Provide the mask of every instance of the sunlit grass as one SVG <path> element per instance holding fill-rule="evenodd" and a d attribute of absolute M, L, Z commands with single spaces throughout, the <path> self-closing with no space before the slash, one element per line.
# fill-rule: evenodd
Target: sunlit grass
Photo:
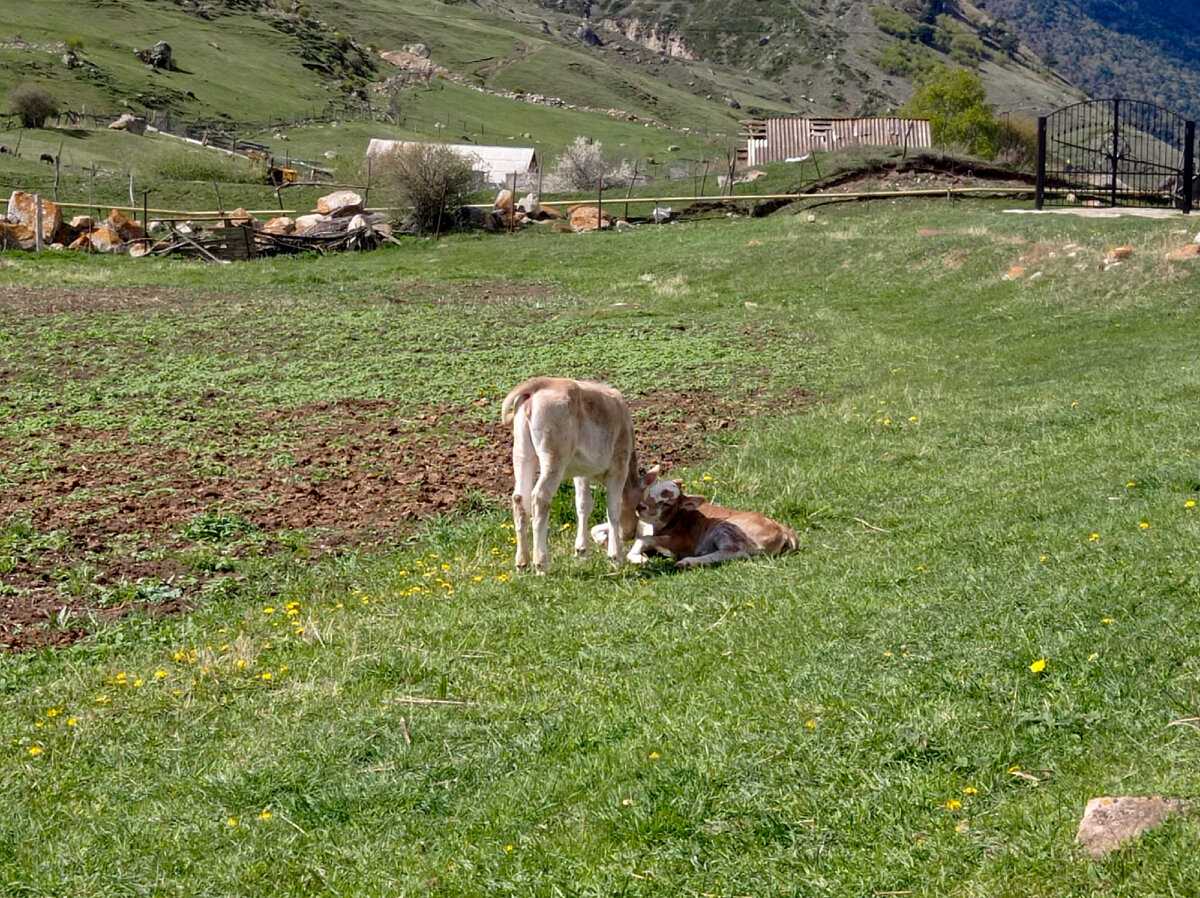
<path fill-rule="evenodd" d="M 1086 800 L 1101 794 L 1194 796 L 1199 785 L 1198 462 L 1195 271 L 1160 263 L 1175 222 L 1016 217 L 986 207 L 923 204 L 823 209 L 818 219 L 731 221 L 585 238 L 548 234 L 424 243 L 347 259 L 309 259 L 217 269 L 97 262 L 92 275 L 116 287 L 171 286 L 196 302 L 84 316 L 58 315 L 0 323 L 3 435 L 29 443 L 59 419 L 169 431 L 171 403 L 213 384 L 241 399 L 203 412 L 237 419 L 242 404 L 270 407 L 352 395 L 486 404 L 526 373 L 600 373 L 634 397 L 651 387 L 814 391 L 821 401 L 800 413 L 781 404 L 714 442 L 712 457 L 677 472 L 692 489 L 784 518 L 802 535 L 797 555 L 680 573 L 665 563 L 614 570 L 604 557 L 570 558 L 569 507 L 558 509 L 547 578 L 514 573 L 511 524 L 502 506 L 430 522 L 407 545 L 310 561 L 290 554 L 234 553 L 237 587 L 206 597 L 189 616 L 113 623 L 71 649 L 0 659 L 0 880 L 12 894 L 678 894 L 1163 895 L 1187 892 L 1199 873 L 1194 820 L 1178 819 L 1104 861 L 1089 861 L 1071 841 Z M 202 549 L 266 538 L 216 512 L 188 525 Z M 11 521 L 0 540 L 0 559 L 53 548 L 55 538 Z M 1002 277 L 1032 246 L 1078 246 L 1076 261 L 1046 256 L 1021 280 Z M 66 356 L 88 360 L 89 377 L 50 385 L 36 371 Z M 18 257 L 1 271 L 8 283 L 36 284 L 46 268 Z M 1106 272 L 1095 262 L 1120 243 L 1136 247 L 1130 262 Z M 478 284 L 507 284 L 503 302 L 471 302 Z"/>

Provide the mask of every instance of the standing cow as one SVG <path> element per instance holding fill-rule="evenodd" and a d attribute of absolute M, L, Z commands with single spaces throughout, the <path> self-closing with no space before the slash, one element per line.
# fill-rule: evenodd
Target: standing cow
<path fill-rule="evenodd" d="M 513 428 L 514 487 L 512 501 L 517 544 L 515 563 L 519 569 L 530 564 L 529 530 L 533 536 L 532 564 L 539 575 L 548 571 L 548 514 L 553 497 L 564 477 L 573 477 L 578 524 L 575 547 L 576 555 L 586 555 L 589 545 L 587 523 L 593 508 L 590 480 L 596 477 L 605 485 L 607 505 L 607 553 L 611 560 L 620 561 L 623 538 L 633 539 L 637 527 L 636 507 L 642 496 L 643 482 L 637 470 L 633 425 L 628 406 L 619 391 L 601 383 L 541 376 L 519 383 L 503 400 L 502 421 Z"/>

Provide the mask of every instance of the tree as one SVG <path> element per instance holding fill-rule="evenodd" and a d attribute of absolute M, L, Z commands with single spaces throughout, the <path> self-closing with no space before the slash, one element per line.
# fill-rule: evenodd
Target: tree
<path fill-rule="evenodd" d="M 551 180 L 557 189 L 574 190 L 596 189 L 598 185 L 603 188 L 629 186 L 633 177 L 632 167 L 628 160 L 616 161 L 606 158 L 602 151 L 602 145 L 579 135 L 570 146 L 566 147 L 555 163 L 550 173 Z"/>
<path fill-rule="evenodd" d="M 445 229 L 449 221 L 447 210 L 456 210 L 466 202 L 475 181 L 475 175 L 467 159 L 446 145 L 411 143 L 390 151 L 378 159 L 374 174 L 382 192 L 390 198 L 411 209 L 414 225 L 421 234 Z"/>
<path fill-rule="evenodd" d="M 980 75 L 960 67 L 952 69 L 940 67 L 924 80 L 907 104 L 901 108 L 900 114 L 915 118 L 924 118 L 930 121 L 931 135 L 936 144 L 963 146 L 970 153 L 989 159 L 996 155 L 999 123 L 993 110 L 986 102 L 986 92 Z"/>
<path fill-rule="evenodd" d="M 57 101 L 51 93 L 43 88 L 33 85 L 21 85 L 10 96 L 11 112 L 20 118 L 23 127 L 39 129 L 44 127 L 46 120 L 57 112 L 58 106 Z"/>

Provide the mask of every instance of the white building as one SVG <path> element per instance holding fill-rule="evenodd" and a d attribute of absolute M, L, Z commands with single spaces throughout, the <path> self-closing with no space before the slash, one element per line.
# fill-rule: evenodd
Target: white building
<path fill-rule="evenodd" d="M 427 142 L 380 139 L 371 139 L 366 154 L 368 158 L 377 157 L 394 150 L 414 145 L 430 145 L 445 146 L 466 159 L 488 184 L 502 185 L 508 182 L 513 174 L 522 175 L 537 172 L 538 166 L 535 149 L 522 147 L 486 146 L 471 144 L 431 144 Z"/>

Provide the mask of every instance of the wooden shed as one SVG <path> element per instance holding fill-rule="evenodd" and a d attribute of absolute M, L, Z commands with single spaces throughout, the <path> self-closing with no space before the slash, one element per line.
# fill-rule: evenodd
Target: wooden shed
<path fill-rule="evenodd" d="M 859 146 L 872 146 L 906 148 L 928 148 L 932 146 L 929 121 L 920 119 L 888 118 L 766 118 L 747 122 L 746 164 L 753 165 L 799 158 L 815 151 L 832 151 Z"/>

